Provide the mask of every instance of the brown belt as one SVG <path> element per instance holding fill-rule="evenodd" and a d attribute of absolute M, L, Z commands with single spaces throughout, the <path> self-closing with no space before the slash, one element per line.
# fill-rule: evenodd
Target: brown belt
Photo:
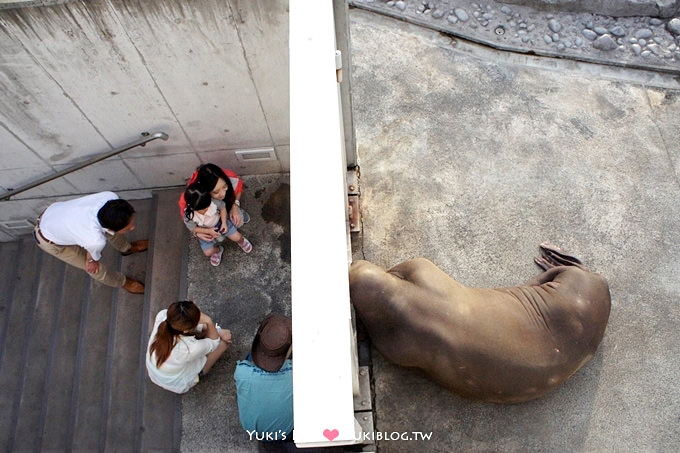
<path fill-rule="evenodd" d="M 41 232 L 39 227 L 40 223 L 40 217 L 38 217 L 35 229 L 34 228 L 34 233 L 38 233 L 36 234 L 39 235 L 42 240 L 52 245 L 58 245 L 51 241 L 44 236 Z"/>
<path fill-rule="evenodd" d="M 39 228 L 37 229 L 36 230 L 37 234 L 39 235 L 42 240 L 52 245 L 56 245 L 55 243 L 51 241 L 46 238 L 45 237 L 41 232 Z"/>

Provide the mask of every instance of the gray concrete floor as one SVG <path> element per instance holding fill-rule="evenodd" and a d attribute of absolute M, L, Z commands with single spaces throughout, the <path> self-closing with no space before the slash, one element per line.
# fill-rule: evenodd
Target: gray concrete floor
<path fill-rule="evenodd" d="M 240 425 L 233 377 L 236 361 L 242 359 L 250 350 L 255 332 L 260 322 L 268 313 L 275 312 L 290 316 L 290 243 L 289 220 L 289 179 L 287 175 L 244 177 L 245 188 L 241 206 L 251 215 L 251 221 L 240 230 L 254 245 L 250 254 L 246 254 L 234 243 L 228 240 L 224 244 L 225 250 L 220 267 L 212 267 L 202 253 L 198 241 L 192 240 L 189 253 L 187 296 L 224 328 L 231 329 L 233 336 L 233 344 L 202 382 L 182 397 L 183 427 L 181 449 L 185 452 L 241 452 L 258 451 L 258 442 L 250 438 Z"/>
<path fill-rule="evenodd" d="M 373 351 L 376 431 L 433 433 L 428 441 L 379 441 L 378 451 L 670 451 L 680 446 L 679 307 L 680 153 L 676 132 L 680 129 L 680 85 L 670 78 L 656 81 L 650 73 L 611 70 L 600 66 L 505 54 L 455 40 L 430 30 L 360 10 L 351 10 L 354 118 L 361 169 L 363 232 L 355 255 L 387 268 L 412 257 L 425 257 L 468 286 L 493 287 L 521 284 L 539 271 L 532 261 L 539 243 L 548 239 L 581 257 L 591 269 L 605 275 L 611 286 L 612 310 L 606 335 L 595 358 L 556 391 L 532 403 L 504 406 L 467 400 L 451 394 L 411 370 L 392 365 Z"/>

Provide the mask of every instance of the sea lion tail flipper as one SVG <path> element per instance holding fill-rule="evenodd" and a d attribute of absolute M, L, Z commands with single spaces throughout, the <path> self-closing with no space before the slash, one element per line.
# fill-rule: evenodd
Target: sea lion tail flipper
<path fill-rule="evenodd" d="M 556 266 L 574 266 L 584 270 L 586 269 L 581 260 L 574 256 L 568 254 L 558 246 L 545 242 L 540 244 L 540 248 L 546 260 L 547 260 Z"/>

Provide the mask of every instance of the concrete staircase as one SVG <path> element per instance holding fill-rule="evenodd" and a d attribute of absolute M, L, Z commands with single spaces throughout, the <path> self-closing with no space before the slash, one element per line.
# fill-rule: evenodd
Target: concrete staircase
<path fill-rule="evenodd" d="M 186 294 L 186 262 L 188 239 L 187 230 L 178 218 L 176 201 L 181 189 L 154 192 L 153 199 L 133 201 L 137 214 L 137 229 L 128 235 L 130 240 L 150 238 L 149 252 L 122 257 L 111 246 L 105 249 L 103 259 L 108 266 L 118 268 L 127 275 L 145 282 L 147 290 L 143 296 L 104 286 L 91 280 L 84 272 L 67 265 L 41 251 L 30 236 L 16 242 L 0 243 L 0 451 L 179 451 L 181 427 L 181 398 L 156 386 L 148 379 L 144 363 L 144 354 L 154 316 L 161 309 Z"/>

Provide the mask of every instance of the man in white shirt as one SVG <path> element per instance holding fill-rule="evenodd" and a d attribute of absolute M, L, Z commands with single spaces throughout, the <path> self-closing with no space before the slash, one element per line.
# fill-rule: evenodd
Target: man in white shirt
<path fill-rule="evenodd" d="M 145 286 L 140 282 L 127 277 L 120 272 L 107 269 L 105 265 L 100 263 L 101 253 L 108 241 L 124 256 L 147 250 L 148 240 L 141 240 L 129 243 L 124 234 L 135 229 L 135 211 L 128 201 L 122 200 L 113 192 L 102 192 L 66 201 L 54 203 L 48 207 L 38 219 L 34 231 L 34 237 L 39 247 L 49 254 L 71 265 L 87 271 L 92 278 L 108 286 L 121 287 L 134 294 L 142 294 Z"/>

